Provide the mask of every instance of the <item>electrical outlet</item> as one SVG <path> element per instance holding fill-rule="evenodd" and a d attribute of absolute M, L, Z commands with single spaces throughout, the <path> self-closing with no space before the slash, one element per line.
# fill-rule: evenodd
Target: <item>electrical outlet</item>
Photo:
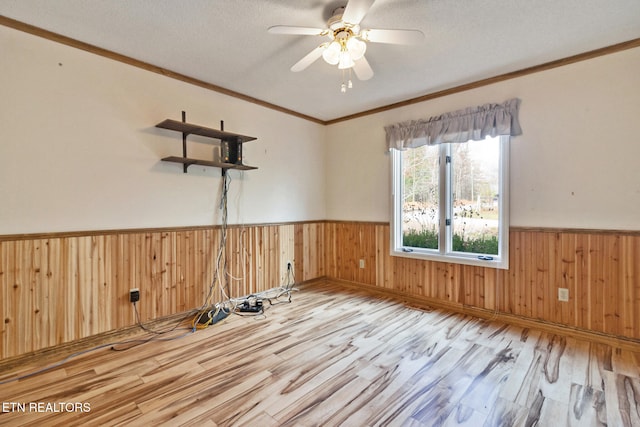
<path fill-rule="evenodd" d="M 133 303 L 138 302 L 140 298 L 140 293 L 138 288 L 132 288 L 134 289 L 130 289 L 130 302 Z"/>
<path fill-rule="evenodd" d="M 558 288 L 558 299 L 559 301 L 568 302 L 569 300 L 569 289 L 567 288 Z"/>
<path fill-rule="evenodd" d="M 360 269 L 364 269 L 365 267 L 365 261 L 364 259 L 360 259 L 359 262 L 359 267 Z"/>

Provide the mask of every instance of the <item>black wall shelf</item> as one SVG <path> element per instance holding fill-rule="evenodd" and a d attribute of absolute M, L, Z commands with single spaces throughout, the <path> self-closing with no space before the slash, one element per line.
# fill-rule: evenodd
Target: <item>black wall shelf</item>
<path fill-rule="evenodd" d="M 229 169 L 244 170 L 252 170 L 258 168 L 242 164 L 242 145 L 247 142 L 256 140 L 257 138 L 224 131 L 224 124 L 221 120 L 221 130 L 214 129 L 189 123 L 186 122 L 186 114 L 183 110 L 182 115 L 182 121 L 167 119 L 156 125 L 156 127 L 170 130 L 182 133 L 183 151 L 182 157 L 174 156 L 169 156 L 161 159 L 164 161 L 183 164 L 183 172 L 186 173 L 187 169 L 190 165 L 196 165 L 222 168 L 223 174 Z M 196 159 L 187 157 L 187 135 L 196 135 L 214 139 L 219 141 L 211 141 L 212 143 L 221 145 L 221 161 Z"/>

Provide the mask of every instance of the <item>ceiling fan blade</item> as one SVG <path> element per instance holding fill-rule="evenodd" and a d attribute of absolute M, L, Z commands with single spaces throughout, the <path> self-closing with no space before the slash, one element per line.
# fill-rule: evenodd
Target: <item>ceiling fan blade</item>
<path fill-rule="evenodd" d="M 358 25 L 362 20 L 370 8 L 373 4 L 375 0 L 350 0 L 347 4 L 344 12 L 342 17 L 342 21 L 349 24 Z"/>
<path fill-rule="evenodd" d="M 302 71 L 312 64 L 314 62 L 321 56 L 324 49 L 324 45 L 320 45 L 313 50 L 291 67 L 291 72 L 297 72 Z"/>
<path fill-rule="evenodd" d="M 268 29 L 268 32 L 272 34 L 300 35 L 322 35 L 327 30 L 308 27 L 288 26 L 284 26 L 280 25 L 278 26 L 273 26 Z"/>
<path fill-rule="evenodd" d="M 373 71 L 370 65 L 364 56 L 356 61 L 354 63 L 353 69 L 358 79 L 362 81 L 367 80 L 373 77 Z"/>
<path fill-rule="evenodd" d="M 423 43 L 425 36 L 421 31 L 417 30 L 369 29 L 361 31 L 361 37 L 366 40 L 371 42 L 378 43 L 413 45 Z"/>

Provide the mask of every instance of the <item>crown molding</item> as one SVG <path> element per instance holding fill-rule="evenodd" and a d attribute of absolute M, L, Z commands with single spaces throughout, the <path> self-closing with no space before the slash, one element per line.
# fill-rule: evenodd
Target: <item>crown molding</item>
<path fill-rule="evenodd" d="M 329 120 L 323 120 L 307 115 L 237 92 L 148 63 L 62 35 L 0 15 L 0 25 L 11 28 L 104 57 L 187 83 L 264 107 L 322 125 L 329 125 L 362 117 L 466 91 L 508 80 L 568 65 L 602 56 L 640 47 L 640 38 L 634 39 L 560 59 L 461 85 L 368 110 Z"/>

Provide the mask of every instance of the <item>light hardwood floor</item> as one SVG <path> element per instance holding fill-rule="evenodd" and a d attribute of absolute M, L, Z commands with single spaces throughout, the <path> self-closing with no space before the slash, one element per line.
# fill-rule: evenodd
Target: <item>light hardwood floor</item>
<path fill-rule="evenodd" d="M 154 340 L 120 351 L 104 348 L 75 357 L 54 369 L 0 386 L 0 425 L 71 425 L 326 426 L 612 426 L 640 426 L 640 344 L 636 352 L 577 339 L 436 310 L 414 308 L 400 302 L 382 298 L 329 283 L 315 283 L 293 294 L 293 303 L 270 306 L 262 318 L 231 316 L 222 322 L 179 339 L 167 341 Z M 0 381 L 34 371 L 37 367 L 29 364 L 0 373 Z M 66 409 L 62 402 L 86 404 L 81 412 L 46 412 Z M 172 336 L 184 335 L 184 329 L 175 331 Z"/>

